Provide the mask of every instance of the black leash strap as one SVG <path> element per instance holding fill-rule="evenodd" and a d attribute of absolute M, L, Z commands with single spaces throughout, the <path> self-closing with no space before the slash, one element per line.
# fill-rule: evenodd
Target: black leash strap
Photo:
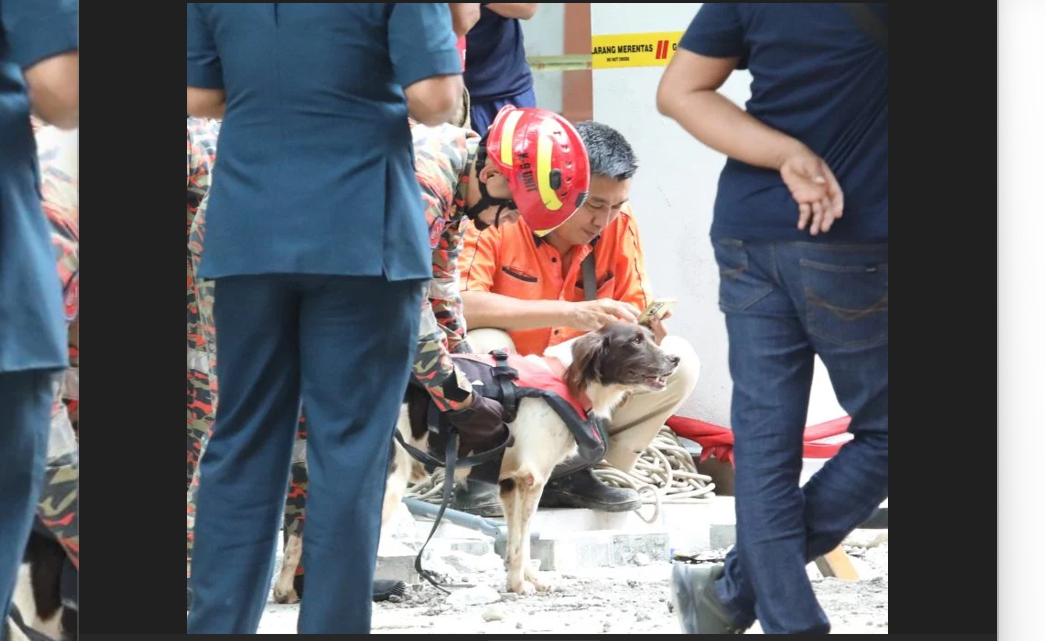
<path fill-rule="evenodd" d="M 407 443 L 403 438 L 397 428 L 394 433 L 395 440 L 414 458 L 426 466 L 438 467 L 442 467 L 444 463 L 430 454 Z"/>
<path fill-rule="evenodd" d="M 456 461 L 456 465 L 459 469 L 470 468 L 482 465 L 499 457 L 505 449 L 514 443 L 514 439 L 510 434 L 498 447 Z M 394 434 L 395 440 L 414 458 L 426 466 L 437 467 L 446 467 L 445 463 L 432 455 L 405 442 L 405 441 L 397 429 Z"/>
<path fill-rule="evenodd" d="M 429 582 L 432 586 L 446 594 L 451 593 L 436 582 L 433 574 L 422 567 L 422 558 L 425 548 L 433 537 L 448 506 L 452 497 L 454 481 L 454 476 L 457 466 L 458 434 L 456 428 L 450 427 L 448 434 L 445 455 L 445 473 L 443 485 L 443 497 L 441 506 L 434 520 L 433 526 L 426 541 L 419 551 L 415 559 L 415 571 L 423 578 Z"/>

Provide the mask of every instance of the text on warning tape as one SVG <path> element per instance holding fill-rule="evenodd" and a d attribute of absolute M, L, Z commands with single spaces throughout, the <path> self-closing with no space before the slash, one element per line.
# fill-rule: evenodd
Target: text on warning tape
<path fill-rule="evenodd" d="M 653 66 L 666 66 L 674 53 L 684 32 L 672 32 L 599 35 L 592 35 L 592 65 L 594 69 Z"/>

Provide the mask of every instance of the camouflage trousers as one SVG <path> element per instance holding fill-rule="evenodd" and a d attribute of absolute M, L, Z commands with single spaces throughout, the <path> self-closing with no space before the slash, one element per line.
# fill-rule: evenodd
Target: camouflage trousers
<path fill-rule="evenodd" d="M 210 377 L 210 361 L 206 347 L 204 323 L 201 317 L 198 293 L 194 275 L 191 252 L 187 260 L 187 320 L 188 324 L 187 343 L 187 490 L 191 481 L 198 463 L 202 445 L 211 426 L 214 418 Z"/>
<path fill-rule="evenodd" d="M 78 568 L 79 547 L 78 528 L 78 444 L 65 400 L 66 379 L 58 378 L 54 384 L 55 395 L 52 411 L 44 486 L 38 506 L 37 513 L 41 521 L 55 536 L 66 552 L 74 566 Z"/>
<path fill-rule="evenodd" d="M 196 362 L 198 367 L 206 367 L 206 386 L 201 376 L 195 380 L 196 386 L 190 377 L 190 420 L 189 485 L 187 493 L 187 577 L 191 575 L 191 566 L 196 500 L 200 481 L 198 464 L 205 452 L 210 435 L 218 399 L 218 383 L 216 373 L 216 348 L 213 318 L 214 283 L 205 279 L 194 279 L 194 287 L 198 309 L 200 333 L 203 339 L 205 360 Z M 308 482 L 304 459 L 306 427 L 305 417 L 301 416 L 299 424 L 295 453 L 285 505 L 284 518 L 284 543 L 289 535 L 303 529 Z M 198 402 L 196 409 L 200 418 L 196 425 L 195 441 L 193 431 L 193 400 L 202 398 L 205 389 L 207 403 Z M 191 389 L 202 392 L 196 396 L 191 396 Z M 198 266 L 198 255 L 192 266 Z M 303 573 L 303 568 L 299 567 L 298 574 Z"/>

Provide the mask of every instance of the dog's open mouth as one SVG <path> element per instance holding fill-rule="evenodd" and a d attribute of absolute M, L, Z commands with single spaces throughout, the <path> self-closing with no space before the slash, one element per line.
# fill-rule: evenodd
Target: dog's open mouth
<path fill-rule="evenodd" d="M 646 385 L 652 389 L 657 390 L 661 390 L 665 388 L 667 384 L 667 375 L 661 375 L 659 376 L 643 376 L 643 379 Z"/>

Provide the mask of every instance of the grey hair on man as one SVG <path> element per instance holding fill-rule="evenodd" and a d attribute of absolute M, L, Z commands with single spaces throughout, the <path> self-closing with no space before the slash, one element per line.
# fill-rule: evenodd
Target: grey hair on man
<path fill-rule="evenodd" d="M 638 168 L 637 160 L 631 146 L 620 132 L 604 124 L 592 121 L 585 121 L 576 124 L 576 128 L 588 152 L 591 174 L 605 176 L 621 182 L 632 177 Z"/>

